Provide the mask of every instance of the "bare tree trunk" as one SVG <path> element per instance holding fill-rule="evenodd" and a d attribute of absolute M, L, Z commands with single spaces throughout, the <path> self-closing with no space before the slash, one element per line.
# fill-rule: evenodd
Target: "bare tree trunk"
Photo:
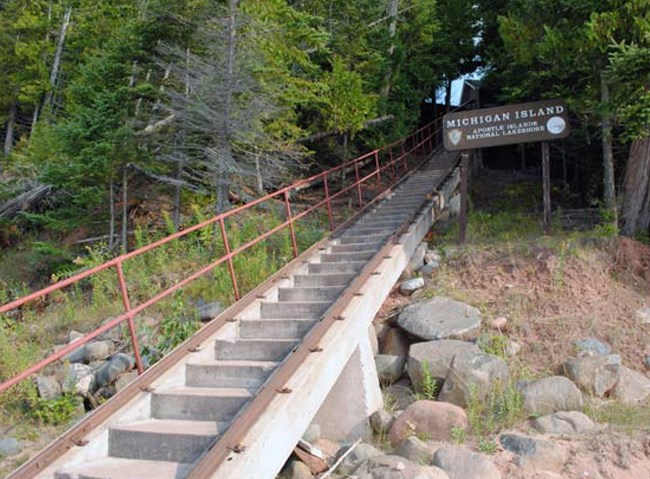
<path fill-rule="evenodd" d="M 258 194 L 261 196 L 265 194 L 262 174 L 260 158 L 260 154 L 258 152 L 255 156 L 255 162 L 257 190 Z"/>
<path fill-rule="evenodd" d="M 632 236 L 638 233 L 647 233 L 650 228 L 650 136 L 633 141 L 630 152 L 623 185 L 623 202 L 621 211 L 622 219 L 622 233 L 628 236 Z"/>
<path fill-rule="evenodd" d="M 224 133 L 223 138 L 224 144 L 222 149 L 227 157 L 232 158 L 232 138 L 231 125 L 232 107 L 234 84 L 234 72 L 236 51 L 237 31 L 237 11 L 239 0 L 228 0 L 228 41 L 227 64 L 225 83 Z M 219 164 L 217 167 L 217 185 L 216 192 L 217 196 L 216 213 L 224 212 L 229 202 L 228 195 L 230 184 L 230 175 L 226 170 L 225 165 Z"/>
<path fill-rule="evenodd" d="M 392 59 L 395 49 L 395 41 L 394 41 L 397 29 L 398 14 L 399 0 L 389 0 L 387 8 L 387 12 L 390 19 L 388 30 L 390 43 L 387 53 L 387 62 L 388 66 L 384 78 L 384 83 L 381 92 L 381 96 L 387 98 L 390 94 L 393 71 Z"/>
<path fill-rule="evenodd" d="M 450 78 L 446 78 L 445 82 L 445 100 L 446 112 L 449 113 L 451 109 L 451 105 L 452 83 L 452 79 Z"/>
<path fill-rule="evenodd" d="M 122 252 L 125 253 L 128 251 L 128 246 L 127 242 L 128 236 L 128 165 L 124 162 L 122 170 L 122 228 L 121 232 Z"/>
<path fill-rule="evenodd" d="M 603 154 L 604 186 L 604 203 L 610 217 L 612 223 L 616 228 L 618 225 L 617 210 L 615 188 L 614 165 L 612 146 L 612 123 L 609 113 L 604 113 L 602 120 L 602 144 Z M 609 88 L 605 74 L 601 73 L 601 100 L 603 104 L 609 103 L 610 97 Z"/>
<path fill-rule="evenodd" d="M 72 8 L 70 5 L 65 11 L 64 16 L 56 46 L 55 55 L 50 74 L 50 89 L 46 95 L 44 103 L 44 108 L 51 108 L 54 91 L 58 78 L 59 74 L 61 59 L 68 27 L 69 27 L 72 13 Z M 31 129 L 35 129 L 35 124 L 33 124 Z"/>
<path fill-rule="evenodd" d="M 6 133 L 3 152 L 5 156 L 8 156 L 11 152 L 13 148 L 14 136 L 14 132 L 16 123 L 17 111 L 17 104 L 15 101 L 10 105 L 8 117 L 6 124 Z M 0 169 L 1 172 L 1 166 Z"/>
<path fill-rule="evenodd" d="M 110 214 L 109 233 L 109 250 L 112 251 L 115 245 L 115 224 L 116 220 L 115 207 L 115 201 L 114 182 L 112 177 L 109 186 L 109 210 Z"/>

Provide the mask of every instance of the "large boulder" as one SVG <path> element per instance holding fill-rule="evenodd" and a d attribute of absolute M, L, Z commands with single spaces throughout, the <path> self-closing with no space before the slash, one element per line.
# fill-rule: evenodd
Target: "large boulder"
<path fill-rule="evenodd" d="M 422 388 L 423 370 L 426 369 L 431 377 L 436 383 L 436 387 L 439 389 L 447 376 L 454 356 L 461 353 L 468 352 L 479 354 L 481 350 L 475 345 L 468 342 L 457 340 L 437 340 L 413 344 L 410 349 L 407 368 L 407 372 L 413 384 L 416 391 L 422 392 Z"/>
<path fill-rule="evenodd" d="M 504 360 L 496 356 L 480 352 L 478 353 L 469 351 L 455 355 L 450 366 L 449 371 L 438 397 L 439 400 L 466 407 L 473 401 L 484 401 L 488 397 L 492 388 L 496 385 L 507 385 L 509 378 L 509 368 Z"/>
<path fill-rule="evenodd" d="M 644 375 L 622 365 L 620 377 L 612 391 L 612 397 L 625 404 L 637 404 L 642 402 L 650 396 L 650 380 Z"/>
<path fill-rule="evenodd" d="M 37 389 L 40 397 L 44 399 L 51 400 L 58 398 L 62 395 L 62 389 L 60 384 L 56 378 L 52 376 L 37 375 L 36 378 Z"/>
<path fill-rule="evenodd" d="M 504 433 L 499 436 L 499 443 L 504 449 L 513 453 L 516 455 L 515 461 L 518 465 L 523 467 L 525 471 L 531 472 L 541 471 L 562 472 L 564 465 L 568 458 L 568 453 L 567 448 L 545 439 L 533 437 L 515 433 Z"/>
<path fill-rule="evenodd" d="M 466 304 L 444 297 L 435 297 L 428 300 L 409 305 L 401 312 L 398 318 L 398 325 L 409 333 L 426 340 L 451 339 L 468 339 L 477 337 L 481 323 L 481 314 L 478 309 Z"/>
<path fill-rule="evenodd" d="M 419 464 L 432 464 L 434 453 L 445 443 L 430 441 L 423 441 L 415 436 L 410 436 L 400 443 L 399 446 L 395 449 L 394 454 L 398 455 Z"/>
<path fill-rule="evenodd" d="M 388 404 L 390 408 L 395 409 L 403 410 L 416 400 L 413 391 L 413 386 L 408 378 L 403 378 L 394 383 L 384 390 L 386 403 Z"/>
<path fill-rule="evenodd" d="M 290 464 L 287 470 L 287 475 L 289 479 L 313 479 L 314 476 L 311 473 L 310 469 L 307 465 L 300 461 L 294 460 Z"/>
<path fill-rule="evenodd" d="M 501 474 L 498 468 L 489 458 L 484 455 L 473 452 L 463 446 L 448 446 L 438 449 L 434 455 L 433 464 L 446 472 L 450 479 L 501 479 Z"/>
<path fill-rule="evenodd" d="M 437 402 L 426 400 L 419 400 L 407 407 L 396 419 L 391 427 L 388 438 L 391 444 L 395 447 L 409 436 L 413 435 L 430 440 L 439 441 L 452 440 L 454 429 L 467 430 L 467 416 L 463 409 L 455 405 L 443 402 Z"/>
<path fill-rule="evenodd" d="M 420 465 L 399 456 L 389 455 L 376 456 L 362 463 L 354 472 L 354 476 L 358 479 L 449 479 L 449 476 L 443 471 L 436 467 Z"/>
<path fill-rule="evenodd" d="M 425 282 L 423 278 L 417 277 L 418 278 L 413 278 L 403 281 L 400 286 L 400 292 L 405 295 L 411 295 L 416 291 L 423 288 L 425 286 Z"/>
<path fill-rule="evenodd" d="M 209 303 L 205 303 L 198 306 L 197 310 L 197 314 L 200 321 L 206 322 L 210 321 L 215 318 L 225 310 L 225 308 L 220 302 L 217 301 Z"/>
<path fill-rule="evenodd" d="M 100 387 L 104 387 L 112 384 L 124 373 L 134 368 L 135 362 L 131 356 L 123 353 L 116 354 L 97 371 L 97 382 Z"/>
<path fill-rule="evenodd" d="M 524 402 L 524 410 L 529 416 L 550 414 L 559 411 L 570 411 L 581 410 L 583 406 L 583 395 L 575 384 L 565 377 L 561 376 L 552 376 L 527 383 L 521 390 Z"/>
<path fill-rule="evenodd" d="M 579 388 L 588 393 L 597 397 L 603 397 L 608 396 L 610 392 L 619 380 L 621 373 L 621 358 L 617 355 L 610 355 L 606 356 L 587 356 L 576 358 L 570 358 L 561 365 L 561 373 L 575 383 Z"/>
<path fill-rule="evenodd" d="M 377 374 L 380 380 L 385 383 L 392 383 L 400 379 L 404 373 L 404 369 L 406 361 L 404 357 L 400 356 L 386 355 L 375 355 L 375 363 L 377 371 Z"/>
<path fill-rule="evenodd" d="M 87 397 L 96 390 L 96 381 L 95 372 L 91 366 L 78 363 L 68 364 L 62 383 L 62 392 L 65 394 L 75 394 L 80 396 Z"/>
<path fill-rule="evenodd" d="M 22 444 L 16 439 L 12 437 L 7 436 L 5 437 L 0 437 L 0 459 L 5 457 L 14 455 L 18 453 L 22 450 Z"/>
<path fill-rule="evenodd" d="M 575 435 L 588 433 L 594 431 L 597 427 L 591 419 L 581 412 L 575 411 L 562 411 L 547 415 L 531 420 L 531 427 L 541 434 L 566 435 Z"/>
<path fill-rule="evenodd" d="M 339 471 L 349 472 L 356 468 L 359 464 L 367 461 L 372 458 L 384 455 L 382 451 L 369 444 L 364 443 L 362 442 L 349 453 L 339 467 Z"/>
<path fill-rule="evenodd" d="M 396 414 L 383 410 L 378 410 L 370 416 L 370 424 L 374 432 L 378 434 L 384 434 L 388 432 L 394 421 L 396 417 Z"/>
<path fill-rule="evenodd" d="M 96 361 L 104 360 L 110 357 L 116 349 L 115 343 L 111 340 L 106 340 L 102 341 L 95 341 L 87 343 L 84 347 L 84 363 L 87 364 Z"/>
<path fill-rule="evenodd" d="M 611 354 L 611 346 L 604 342 L 594 338 L 583 338 L 573 342 L 573 345 L 576 350 L 579 357 L 588 356 L 606 356 Z"/>

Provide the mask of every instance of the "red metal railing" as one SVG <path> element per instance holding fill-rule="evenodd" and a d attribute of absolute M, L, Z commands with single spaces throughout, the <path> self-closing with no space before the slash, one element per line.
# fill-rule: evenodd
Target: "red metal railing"
<path fill-rule="evenodd" d="M 417 157 L 429 154 L 438 143 L 437 123 L 432 123 L 419 129 L 410 136 L 296 183 L 133 251 L 122 255 L 33 293 L 1 306 L 0 314 L 6 313 L 43 298 L 101 272 L 114 269 L 116 273 L 124 312 L 83 337 L 0 384 L 0 393 L 6 390 L 53 363 L 107 331 L 126 322 L 129 332 L 137 369 L 140 374 L 144 371 L 134 318 L 141 312 L 164 299 L 222 264 L 227 264 L 235 299 L 241 298 L 233 258 L 282 230 L 288 229 L 294 257 L 299 255 L 295 226 L 296 222 L 321 208 L 326 208 L 330 231 L 336 227 L 332 204 L 337 199 L 347 194 L 355 195 L 359 208 L 364 208 L 364 186 L 377 197 L 382 191 L 382 173 L 391 180 L 384 188 L 389 188 L 399 180 L 398 170 L 402 169 L 404 174 L 418 165 Z M 136 306 L 132 305 L 123 266 L 129 260 L 204 228 L 218 225 L 226 254 L 187 277 Z M 286 212 L 286 221 L 232 250 L 225 224 L 226 220 L 271 200 L 283 201 Z M 323 182 L 325 198 L 298 213 L 293 212 L 291 204 L 291 193 L 317 182 Z M 342 183 L 340 189 L 333 193 L 331 180 L 334 175 L 346 177 L 345 173 L 354 171 L 353 182 L 347 186 Z M 372 189 L 369 182 L 374 182 Z"/>

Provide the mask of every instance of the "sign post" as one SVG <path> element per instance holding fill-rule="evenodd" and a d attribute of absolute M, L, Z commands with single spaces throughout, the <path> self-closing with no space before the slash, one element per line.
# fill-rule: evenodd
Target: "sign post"
<path fill-rule="evenodd" d="M 461 196 L 459 218 L 459 244 L 464 244 L 466 238 L 467 216 L 467 196 L 468 192 L 469 158 L 470 153 L 468 149 L 461 152 L 461 181 L 460 185 L 461 191 Z"/>
<path fill-rule="evenodd" d="M 544 233 L 547 234 L 550 230 L 551 209 L 550 180 L 550 164 L 549 141 L 565 138 L 570 134 L 568 110 L 564 102 L 560 100 L 546 100 L 544 101 L 451 113 L 443 117 L 443 137 L 445 149 L 449 151 L 461 151 L 461 183 L 460 242 L 464 243 L 466 233 L 467 181 L 469 162 L 469 150 L 487 147 L 535 142 L 542 142 L 542 160 L 544 195 Z"/>
<path fill-rule="evenodd" d="M 550 172 L 550 158 L 549 143 L 545 140 L 542 144 L 542 165 L 543 187 L 543 226 L 544 234 L 548 235 L 550 233 L 551 215 L 551 195 Z"/>

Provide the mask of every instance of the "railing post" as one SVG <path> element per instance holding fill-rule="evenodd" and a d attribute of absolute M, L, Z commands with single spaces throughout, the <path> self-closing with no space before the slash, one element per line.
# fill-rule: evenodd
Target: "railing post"
<path fill-rule="evenodd" d="M 284 193 L 285 206 L 286 210 L 287 218 L 289 222 L 289 226 L 292 243 L 292 247 L 295 259 L 299 254 L 295 233 L 293 217 L 290 202 L 289 193 L 286 189 Z"/>
<path fill-rule="evenodd" d="M 392 146 L 389 150 L 388 155 L 391 168 L 391 178 L 394 183 L 396 178 L 396 173 L 394 160 L 393 157 Z"/>
<path fill-rule="evenodd" d="M 408 161 L 405 148 L 404 146 L 404 142 L 402 141 L 400 146 L 401 148 L 401 153 L 404 165 L 405 170 L 407 173 L 409 169 L 408 165 Z"/>
<path fill-rule="evenodd" d="M 131 342 L 133 347 L 136 366 L 138 374 L 142 374 L 144 370 L 138 342 L 134 319 L 131 310 L 131 306 L 121 261 L 117 261 L 116 267 L 122 300 L 125 309 Z"/>
<path fill-rule="evenodd" d="M 229 272 L 231 279 L 236 300 L 240 300 L 240 297 L 233 260 L 225 226 L 225 222 L 223 216 L 219 220 L 220 229 L 221 231 L 224 244 L 225 251 L 228 259 L 228 266 Z"/>
<path fill-rule="evenodd" d="M 355 173 L 357 190 L 359 206 L 360 210 L 363 206 L 363 200 L 361 184 L 360 176 L 359 167 L 358 161 L 355 161 Z"/>
<path fill-rule="evenodd" d="M 377 193 L 378 195 L 381 190 L 381 174 L 379 156 L 378 150 L 375 150 L 374 154 L 375 158 L 375 162 L 377 178 Z"/>
<path fill-rule="evenodd" d="M 325 173 L 324 178 L 324 186 L 326 198 L 326 203 L 328 216 L 330 227 L 330 231 L 334 231 L 334 224 L 332 211 L 331 202 L 329 191 L 329 186 L 328 175 L 329 174 Z"/>

